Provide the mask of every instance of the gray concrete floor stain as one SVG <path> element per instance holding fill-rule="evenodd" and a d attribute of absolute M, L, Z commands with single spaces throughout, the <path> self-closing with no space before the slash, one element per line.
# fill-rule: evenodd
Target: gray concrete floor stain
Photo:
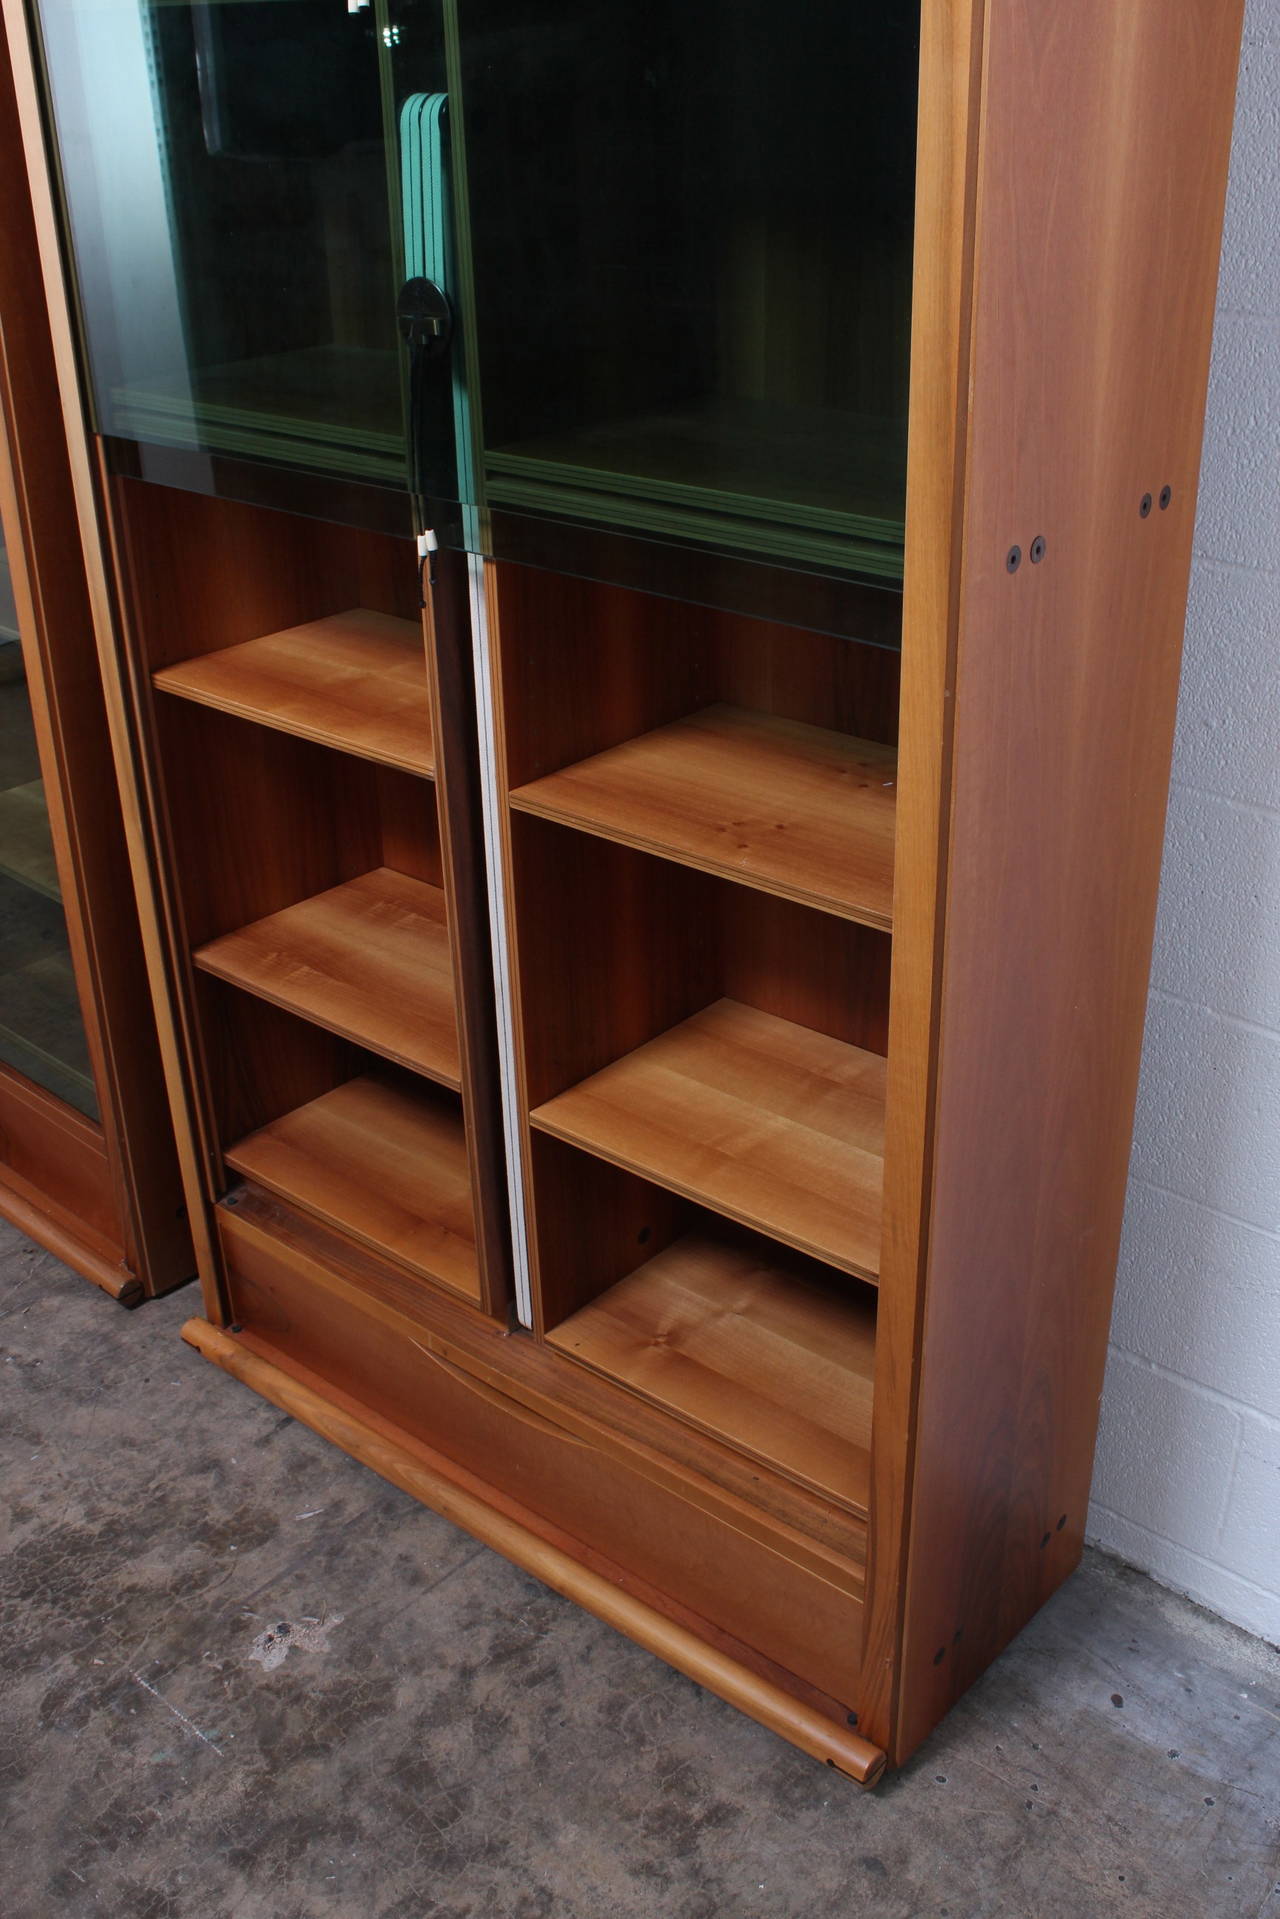
<path fill-rule="evenodd" d="M 1112 1913 L 1178 1919 L 1280 1919 L 1280 1656 L 1132 1573 L 1094 1555 L 902 1772 L 865 1796 L 548 1591 L 195 1357 L 176 1336 L 198 1299 L 191 1291 L 128 1314 L 0 1223 L 0 1912 L 10 1919 L 644 1919 L 987 1919 L 1087 1919 Z M 284 1658 L 262 1659 L 267 1633 Z"/>

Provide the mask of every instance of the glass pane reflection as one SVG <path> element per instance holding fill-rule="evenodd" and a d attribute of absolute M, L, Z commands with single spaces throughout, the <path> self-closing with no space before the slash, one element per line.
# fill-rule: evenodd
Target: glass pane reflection
<path fill-rule="evenodd" d="M 20 643 L 7 555 L 0 532 L 0 1060 L 90 1117 L 98 1118 L 98 1107 L 67 935 Z"/>
<path fill-rule="evenodd" d="M 657 569 L 669 544 L 813 574 L 898 586 L 903 555 L 919 9 L 853 0 L 609 0 L 292 0 L 38 0 L 98 429 L 111 440 L 248 462 L 349 487 L 413 487 L 445 543 L 505 556 L 500 531 L 523 517 L 538 525 L 652 542 Z M 406 354 L 396 307 L 402 279 L 436 281 L 449 295 L 453 345 Z"/>

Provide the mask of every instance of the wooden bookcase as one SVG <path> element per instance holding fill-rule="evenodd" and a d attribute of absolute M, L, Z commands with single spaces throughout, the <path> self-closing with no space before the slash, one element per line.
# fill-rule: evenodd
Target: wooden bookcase
<path fill-rule="evenodd" d="M 804 546 L 794 528 L 756 570 L 741 546 L 707 557 L 723 518 L 759 512 L 730 488 L 684 549 L 637 559 L 636 529 L 662 535 L 721 427 L 706 409 L 668 428 L 687 478 L 593 479 L 636 437 L 521 438 L 491 460 L 493 539 L 433 556 L 422 623 L 414 543 L 223 464 L 230 499 L 167 454 L 123 466 L 110 440 L 83 436 L 76 478 L 100 621 L 191 1202 L 200 1222 L 204 1308 L 184 1336 L 213 1361 L 794 1742 L 865 1785 L 903 1760 L 1077 1564 L 1083 1537 L 1142 1031 L 1189 564 L 1240 17 L 1235 0 L 1047 9 L 1028 0 L 923 0 L 920 22 L 904 578 L 898 595 L 879 467 L 874 581 L 781 580 Z M 24 29 L 10 7 L 68 405 L 81 394 Z M 830 553 L 843 535 L 813 486 L 794 524 Z M 483 298 L 463 330 L 491 390 Z M 742 471 L 779 468 L 733 416 Z M 491 184 L 471 155 L 473 204 Z"/>

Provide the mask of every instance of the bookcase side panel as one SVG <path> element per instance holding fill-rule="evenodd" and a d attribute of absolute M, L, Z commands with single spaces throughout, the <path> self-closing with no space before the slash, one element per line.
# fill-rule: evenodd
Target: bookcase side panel
<path fill-rule="evenodd" d="M 1242 7 L 1217 0 L 1046 10 L 1031 0 L 992 0 L 988 8 L 974 272 L 974 349 L 955 703 L 930 1226 L 899 1707 L 891 1758 L 901 1760 L 1069 1573 L 1082 1549 L 1142 1036 L 1175 711 Z"/>
<path fill-rule="evenodd" d="M 953 677 L 958 627 L 972 299 L 973 239 L 982 73 L 982 0 L 925 0 L 922 15 L 908 490 L 887 1092 L 884 1212 L 875 1378 L 871 1522 L 859 1724 L 867 1737 L 888 1749 L 896 1710 L 924 1275 L 927 1257 L 942 905 L 946 857 Z"/>

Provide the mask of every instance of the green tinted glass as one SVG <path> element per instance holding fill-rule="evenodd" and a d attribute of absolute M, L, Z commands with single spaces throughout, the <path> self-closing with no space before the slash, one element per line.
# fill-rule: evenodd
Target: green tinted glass
<path fill-rule="evenodd" d="M 41 19 L 99 427 L 106 435 L 415 491 L 449 540 L 481 552 L 537 554 L 537 523 L 567 565 L 566 529 L 681 545 L 797 569 L 891 584 L 902 570 L 919 9 L 848 0 L 372 0 L 41 0 Z M 396 304 L 406 277 L 443 287 L 452 339 L 429 313 L 401 326 Z"/>
<path fill-rule="evenodd" d="M 403 487 L 405 479 L 404 358 L 396 321 L 396 298 L 403 272 L 397 122 L 407 85 L 440 90 L 444 77 L 437 5 L 381 1 L 349 8 L 343 0 L 44 0 L 41 25 L 100 432 L 121 438 L 285 463 L 302 469 Z"/>
<path fill-rule="evenodd" d="M 98 1111 L 60 894 L 4 542 L 0 532 L 0 1060 L 95 1119 Z"/>
<path fill-rule="evenodd" d="M 902 565 L 919 10 L 836 0 L 610 0 L 566 0 L 532 9 L 524 0 L 458 0 L 457 76 L 466 149 L 464 225 L 472 271 L 483 500 L 491 507 L 543 511 L 665 539 L 675 536 L 779 561 L 896 577 Z"/>

